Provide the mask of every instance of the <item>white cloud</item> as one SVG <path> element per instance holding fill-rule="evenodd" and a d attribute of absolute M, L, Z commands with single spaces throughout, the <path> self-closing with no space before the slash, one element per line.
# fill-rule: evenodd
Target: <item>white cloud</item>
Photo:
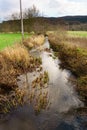
<path fill-rule="evenodd" d="M 52 15 L 60 16 L 67 15 L 87 15 L 87 5 L 86 7 L 87 4 L 87 0 L 85 3 L 83 0 L 83 2 L 80 0 L 78 1 L 80 2 L 76 1 L 78 2 L 71 0 L 53 0 L 55 1 L 51 0 L 50 0 L 49 7 L 51 7 L 50 10 L 48 10 L 49 15 L 51 11 L 52 13 Z"/>
<path fill-rule="evenodd" d="M 57 16 L 72 15 L 87 15 L 87 9 L 86 4 L 87 6 L 87 0 L 22 0 L 22 3 L 23 9 L 31 7 L 34 4 L 40 11 L 40 12 L 48 16 L 55 16 L 59 17 Z M 7 15 L 12 13 L 13 12 L 18 12 L 20 8 L 19 4 L 19 0 L 0 0 L 0 18 L 6 17 Z"/>

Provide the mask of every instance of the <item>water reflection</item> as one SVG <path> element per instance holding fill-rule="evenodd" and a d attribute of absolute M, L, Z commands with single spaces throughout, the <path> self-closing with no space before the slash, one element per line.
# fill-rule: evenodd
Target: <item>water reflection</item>
<path fill-rule="evenodd" d="M 70 108 L 77 107 L 80 105 L 82 105 L 81 101 L 78 98 L 73 88 L 73 86 L 69 81 L 68 83 L 68 79 L 70 75 L 69 71 L 65 70 L 61 70 L 59 65 L 57 64 L 59 63 L 58 59 L 53 59 L 53 55 L 54 56 L 52 52 L 51 50 L 51 52 L 47 52 L 43 51 L 41 54 L 42 62 L 43 70 L 47 71 L 49 76 L 49 85 L 48 89 L 49 87 L 50 98 L 51 104 L 52 104 L 50 109 L 52 108 L 54 110 L 60 112 L 65 112 L 69 110 Z M 48 45 L 48 42 L 44 43 L 46 44 L 47 43 Z"/>

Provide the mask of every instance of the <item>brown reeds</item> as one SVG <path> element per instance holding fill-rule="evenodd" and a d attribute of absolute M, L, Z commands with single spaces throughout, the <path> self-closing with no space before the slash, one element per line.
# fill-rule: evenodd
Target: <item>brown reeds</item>
<path fill-rule="evenodd" d="M 28 48 L 30 49 L 34 47 L 42 45 L 44 43 L 45 39 L 44 35 L 33 35 L 32 37 L 28 38 L 25 40 L 24 40 L 23 44 Z"/>
<path fill-rule="evenodd" d="M 68 43 L 73 45 L 77 47 L 80 47 L 84 49 L 87 49 L 87 38 L 85 37 L 69 37 L 69 35 L 66 39 L 66 43 L 67 41 Z"/>
<path fill-rule="evenodd" d="M 67 37 L 63 39 L 62 40 L 63 36 L 59 38 L 60 34 L 56 33 L 49 35 L 49 38 L 50 44 L 54 51 L 56 51 L 60 60 L 62 61 L 60 65 L 61 65 L 62 68 L 65 68 L 69 70 L 76 76 L 77 80 L 77 88 L 76 88 L 78 92 L 81 96 L 82 100 L 84 100 L 85 104 L 87 105 L 86 101 L 87 99 L 87 53 L 86 49 L 82 48 L 81 45 L 82 44 L 84 44 L 84 48 L 87 41 L 87 39 L 75 38 L 72 39 L 71 38 L 69 39 L 67 41 Z M 61 33 L 60 31 L 61 35 L 63 35 L 62 31 Z M 72 40 L 70 42 L 69 44 L 69 41 L 70 39 Z M 75 44 L 72 43 L 74 42 Z M 85 44 L 84 42 L 85 40 Z M 79 45 L 78 43 L 79 41 Z"/>
<path fill-rule="evenodd" d="M 22 90 L 18 89 L 17 78 L 20 75 L 25 73 L 26 75 L 29 71 L 31 72 L 35 70 L 40 66 L 41 62 L 41 58 L 35 58 L 31 56 L 28 49 L 27 50 L 25 43 L 24 45 L 20 44 L 17 44 L 12 47 L 9 47 L 0 52 L 0 113 L 6 113 L 10 111 L 12 107 L 14 107 L 21 104 L 23 102 L 24 92 L 25 94 L 24 90 Z M 34 46 L 37 45 L 39 46 L 40 45 L 44 42 L 44 38 L 43 36 L 37 37 L 34 36 L 34 38 L 30 38 L 29 43 L 30 44 L 30 41 L 34 41 L 32 43 Z M 30 45 L 28 46 L 30 47 Z"/>

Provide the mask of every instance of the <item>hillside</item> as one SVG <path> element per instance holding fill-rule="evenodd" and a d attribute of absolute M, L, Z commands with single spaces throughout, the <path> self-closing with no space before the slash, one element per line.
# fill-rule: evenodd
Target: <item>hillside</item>
<path fill-rule="evenodd" d="M 87 28 L 87 16 L 66 16 L 64 17 L 38 17 L 34 18 L 24 19 L 24 28 L 25 32 L 29 32 L 34 31 L 39 33 L 42 32 L 49 30 L 54 30 L 60 28 L 58 27 L 62 25 L 62 27 L 66 28 L 68 30 L 85 30 L 86 32 Z M 20 20 L 11 20 L 7 21 L 3 21 L 1 24 L 0 22 L 0 32 L 16 32 L 20 31 Z"/>
<path fill-rule="evenodd" d="M 87 23 L 87 16 L 64 16 L 66 17 L 60 17 L 65 20 L 64 21 L 71 23 L 72 22 L 76 22 L 83 23 Z"/>

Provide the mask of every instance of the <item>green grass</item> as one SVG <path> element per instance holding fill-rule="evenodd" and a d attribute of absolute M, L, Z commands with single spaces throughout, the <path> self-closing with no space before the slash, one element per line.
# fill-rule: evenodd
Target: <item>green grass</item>
<path fill-rule="evenodd" d="M 74 37 L 78 37 L 87 38 L 87 31 L 68 31 L 69 36 Z"/>
<path fill-rule="evenodd" d="M 6 47 L 11 46 L 16 43 L 20 41 L 21 39 L 21 34 L 19 33 L 11 33 L 13 34 L 7 33 L 0 33 L 0 50 L 2 50 Z M 28 34 L 23 35 L 26 37 L 27 37 L 30 35 Z"/>

